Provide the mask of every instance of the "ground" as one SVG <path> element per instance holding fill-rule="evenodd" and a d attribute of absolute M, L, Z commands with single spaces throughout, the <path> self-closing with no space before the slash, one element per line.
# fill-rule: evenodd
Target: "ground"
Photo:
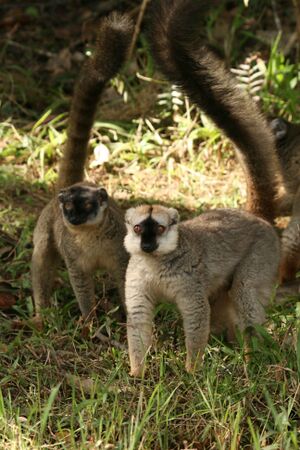
<path fill-rule="evenodd" d="M 163 304 L 157 312 L 155 338 L 145 378 L 137 381 L 129 377 L 125 327 L 116 311 L 117 293 L 113 282 L 106 273 L 97 275 L 98 325 L 109 342 L 103 342 L 96 327 L 83 336 L 78 309 L 66 272 L 62 269 L 58 278 L 53 307 L 46 312 L 47 322 L 43 331 L 22 324 L 31 317 L 33 310 L 30 274 L 33 229 L 38 215 L 53 193 L 57 168 L 65 139 L 69 104 L 76 75 L 86 53 L 91 50 L 97 21 L 102 14 L 116 5 L 129 11 L 135 20 L 140 9 L 140 1 L 82 1 L 64 2 L 19 2 L 12 6 L 0 1 L 1 23 L 0 83 L 2 87 L 0 137 L 0 265 L 0 311 L 1 321 L 0 359 L 0 447 L 7 449 L 192 449 L 299 449 L 300 415 L 299 390 L 300 362 L 300 307 L 295 296 L 285 298 L 285 303 L 270 307 L 266 326 L 260 329 L 261 338 L 252 340 L 250 362 L 245 359 L 242 342 L 235 348 L 212 336 L 200 374 L 189 375 L 184 372 L 184 346 L 182 326 L 176 310 Z M 170 86 L 155 69 L 147 45 L 143 26 L 129 63 L 108 88 L 101 102 L 91 139 L 91 151 L 86 177 L 106 187 L 123 208 L 145 201 L 157 201 L 178 208 L 183 219 L 215 207 L 243 207 L 246 195 L 244 177 L 231 145 L 175 87 Z M 300 121 L 298 56 L 296 2 L 250 0 L 249 9 L 241 2 L 220 2 L 220 8 L 211 13 L 204 31 L 214 45 L 224 53 L 228 65 L 236 68 L 251 55 L 252 67 L 262 71 L 262 86 L 258 94 L 261 108 L 270 115 L 279 114 L 293 121 Z M 284 37 L 277 46 L 274 38 L 280 28 Z M 100 161 L 108 152 L 108 161 Z"/>

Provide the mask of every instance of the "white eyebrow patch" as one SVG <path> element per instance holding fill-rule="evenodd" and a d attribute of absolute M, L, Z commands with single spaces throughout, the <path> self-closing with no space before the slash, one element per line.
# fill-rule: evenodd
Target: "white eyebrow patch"
<path fill-rule="evenodd" d="M 151 214 L 151 218 L 159 224 L 164 226 L 166 227 L 171 224 L 170 223 L 169 217 L 167 215 L 160 212 L 156 212 Z"/>
<path fill-rule="evenodd" d="M 126 211 L 125 218 L 126 222 L 132 224 L 130 225 L 135 225 L 140 223 L 148 218 L 151 209 L 150 207 L 146 205 L 142 205 L 135 208 L 131 208 Z"/>
<path fill-rule="evenodd" d="M 172 208 L 166 208 L 159 205 L 155 205 L 153 208 L 151 217 L 160 224 L 166 227 L 171 225 L 169 224 L 173 223 L 177 223 L 179 220 L 179 215 L 176 209 Z"/>

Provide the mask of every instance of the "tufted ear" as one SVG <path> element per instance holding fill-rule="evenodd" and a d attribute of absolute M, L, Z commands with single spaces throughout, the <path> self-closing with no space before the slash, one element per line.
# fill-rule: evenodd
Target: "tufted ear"
<path fill-rule="evenodd" d="M 271 129 L 276 139 L 276 140 L 280 140 L 284 138 L 286 136 L 288 129 L 287 122 L 286 124 L 285 120 L 279 117 L 274 119 L 270 122 Z"/>
<path fill-rule="evenodd" d="M 180 218 L 178 211 L 174 208 L 168 208 L 168 210 L 171 220 L 171 225 L 176 224 L 179 222 Z"/>
<path fill-rule="evenodd" d="M 103 188 L 99 188 L 97 191 L 97 194 L 100 199 L 102 202 L 106 202 L 108 199 L 108 195 L 107 191 Z"/>

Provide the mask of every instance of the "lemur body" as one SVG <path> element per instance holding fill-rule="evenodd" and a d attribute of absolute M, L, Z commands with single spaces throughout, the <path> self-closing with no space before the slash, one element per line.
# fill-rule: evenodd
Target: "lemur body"
<path fill-rule="evenodd" d="M 282 234 L 282 260 L 280 270 L 280 281 L 290 281 L 295 278 L 296 273 L 300 267 L 300 173 L 300 124 L 292 123 L 286 121 L 280 118 L 276 118 L 270 122 L 271 127 L 275 136 L 277 152 L 281 166 L 285 185 L 288 186 L 288 191 L 292 194 L 286 198 L 286 202 L 281 206 L 280 215 L 291 215 L 291 219 L 287 227 Z"/>
<path fill-rule="evenodd" d="M 61 257 L 67 266 L 69 277 L 84 319 L 92 318 L 94 310 L 94 286 L 93 275 L 97 269 L 103 269 L 110 273 L 116 280 L 121 300 L 124 304 L 124 282 L 128 256 L 123 246 L 123 240 L 126 232 L 123 213 L 113 200 L 108 196 L 106 190 L 86 183 L 77 183 L 59 193 L 59 202 L 55 199 L 50 202 L 42 212 L 34 232 L 34 249 L 32 261 L 32 277 L 36 314 L 39 315 L 43 307 L 49 306 L 58 263 Z M 78 222 L 78 217 L 82 217 L 82 223 Z"/>
<path fill-rule="evenodd" d="M 153 315 L 156 302 L 163 299 L 174 302 L 182 315 L 187 353 L 186 366 L 187 371 L 193 371 L 198 360 L 202 357 L 211 328 L 221 332 L 225 327 L 229 340 L 235 339 L 236 327 L 242 331 L 248 327 L 264 322 L 264 307 L 268 304 L 277 275 L 280 256 L 279 240 L 271 225 L 249 213 L 235 210 L 216 210 L 205 213 L 191 220 L 180 223 L 176 209 L 159 206 L 142 205 L 128 210 L 125 217 L 127 229 L 127 234 L 124 242 L 126 248 L 131 255 L 127 270 L 125 292 L 127 315 L 127 327 L 131 374 L 138 377 L 143 373 L 145 355 L 151 343 Z"/>
<path fill-rule="evenodd" d="M 293 215 L 294 198 L 296 198 L 298 190 L 300 187 L 300 124 L 289 122 L 281 118 L 276 118 L 271 121 L 270 124 L 271 129 L 275 137 L 276 149 L 276 154 L 279 160 L 282 175 L 287 191 L 291 193 L 290 200 L 286 199 L 286 207 L 283 201 L 277 213 L 277 216 Z M 299 203 L 298 199 L 295 203 Z"/>
<path fill-rule="evenodd" d="M 299 175 L 300 145 L 294 142 L 299 138 L 299 126 L 286 124 L 292 145 L 287 145 L 287 150 L 283 151 L 284 146 L 279 145 L 275 126 L 271 127 L 248 95 L 239 88 L 235 79 L 226 68 L 222 60 L 204 43 L 199 40 L 199 27 L 207 9 L 207 2 L 190 0 L 158 0 L 153 3 L 151 23 L 150 41 L 154 57 L 166 77 L 173 83 L 181 87 L 194 103 L 198 105 L 235 144 L 237 155 L 243 167 L 247 184 L 247 210 L 272 222 L 276 216 L 292 214 L 291 224 L 284 233 L 283 246 L 283 256 L 281 264 L 281 279 L 287 279 L 295 276 L 295 268 L 300 262 L 300 258 L 295 256 L 300 254 L 300 233 L 295 241 L 296 230 L 295 223 L 300 223 L 296 212 L 300 207 L 300 188 Z M 277 153 L 272 127 L 274 129 L 279 153 Z M 282 142 L 284 142 L 285 131 L 282 135 Z"/>
<path fill-rule="evenodd" d="M 125 60 L 132 33 L 132 24 L 125 15 L 113 14 L 102 22 L 98 35 L 95 55 L 85 63 L 75 90 L 70 115 L 67 140 L 59 170 L 57 187 L 59 194 L 42 211 L 34 231 L 34 249 L 32 259 L 32 281 L 36 315 L 40 316 L 42 308 L 49 305 L 58 263 L 61 257 L 66 264 L 74 291 L 84 318 L 92 316 L 94 304 L 94 292 L 93 273 L 98 269 L 104 269 L 110 272 L 117 282 L 121 299 L 124 300 L 124 280 L 128 257 L 127 253 L 123 246 L 123 241 L 126 230 L 122 211 L 108 195 L 105 189 L 83 181 L 88 141 L 98 101 L 107 81 L 117 73 Z"/>

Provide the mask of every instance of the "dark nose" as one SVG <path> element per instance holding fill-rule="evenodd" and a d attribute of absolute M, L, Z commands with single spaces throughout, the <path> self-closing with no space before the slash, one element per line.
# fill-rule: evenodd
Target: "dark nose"
<path fill-rule="evenodd" d="M 153 252 L 157 247 L 158 246 L 154 243 L 148 243 L 142 242 L 141 244 L 141 248 L 144 252 L 149 253 Z"/>

